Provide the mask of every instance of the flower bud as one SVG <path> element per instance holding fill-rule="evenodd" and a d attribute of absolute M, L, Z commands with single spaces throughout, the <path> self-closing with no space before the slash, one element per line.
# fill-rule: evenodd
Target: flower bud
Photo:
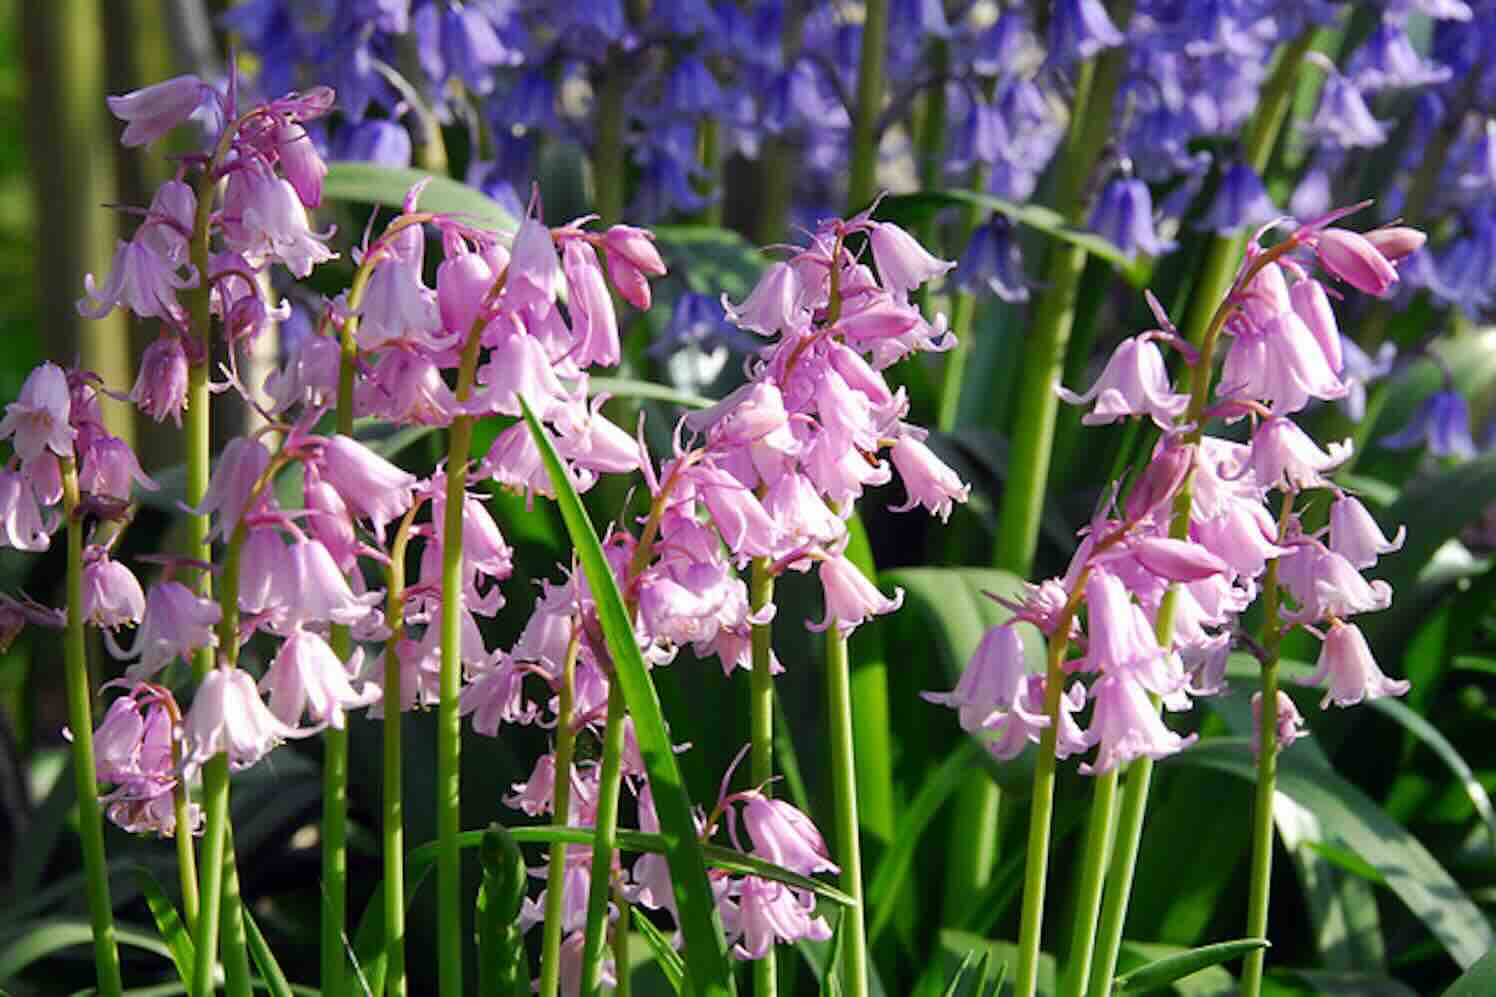
<path fill-rule="evenodd" d="M 1384 294 L 1398 278 L 1395 268 L 1374 244 L 1361 234 L 1344 229 L 1328 228 L 1319 233 L 1315 239 L 1314 247 L 1321 264 L 1332 274 L 1361 291 L 1378 296 Z"/>

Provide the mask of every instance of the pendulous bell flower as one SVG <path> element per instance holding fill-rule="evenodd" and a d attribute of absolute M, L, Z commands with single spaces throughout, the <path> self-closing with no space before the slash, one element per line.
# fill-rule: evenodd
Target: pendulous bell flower
<path fill-rule="evenodd" d="M 1380 671 L 1360 627 L 1336 621 L 1324 639 L 1316 671 L 1308 680 L 1309 684 L 1320 685 L 1328 679 L 1329 685 L 1321 704 L 1322 710 L 1333 703 L 1339 706 L 1355 705 L 1368 698 L 1373 699 L 1385 696 L 1403 696 L 1412 686 L 1405 680 L 1392 680 Z"/>

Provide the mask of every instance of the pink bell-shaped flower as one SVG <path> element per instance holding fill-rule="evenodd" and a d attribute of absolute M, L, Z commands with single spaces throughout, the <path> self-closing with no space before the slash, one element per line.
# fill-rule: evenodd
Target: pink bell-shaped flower
<path fill-rule="evenodd" d="M 773 336 L 782 331 L 798 329 L 809 320 L 809 310 L 802 305 L 802 290 L 795 270 L 789 263 L 781 262 L 769 266 L 742 306 L 733 306 L 724 293 L 722 297 L 723 308 L 730 321 L 741 328 L 767 336 Z"/>
<path fill-rule="evenodd" d="M 921 505 L 933 515 L 938 515 L 942 522 L 947 522 L 954 502 L 967 502 L 971 485 L 962 483 L 955 471 L 937 457 L 927 445 L 906 429 L 898 438 L 891 450 L 891 460 L 907 490 L 908 498 L 905 505 L 894 507 L 893 511 L 902 512 Z"/>
<path fill-rule="evenodd" d="M 1083 394 L 1077 394 L 1059 385 L 1055 390 L 1061 399 L 1072 404 L 1088 404 L 1095 400 L 1094 408 L 1081 419 L 1086 426 L 1108 424 L 1120 417 L 1147 415 L 1161 428 L 1166 429 L 1184 412 L 1188 404 L 1188 396 L 1172 392 L 1162 355 L 1156 345 L 1139 337 L 1129 337 L 1117 345 L 1101 375 L 1093 386 Z"/>
<path fill-rule="evenodd" d="M 44 362 L 26 377 L 16 401 L 6 404 L 6 413 L 0 421 L 0 439 L 11 438 L 16 452 L 23 462 L 35 461 L 46 450 L 60 457 L 73 455 L 73 442 L 76 432 L 69 421 L 71 396 L 66 375 L 59 366 Z"/>
<path fill-rule="evenodd" d="M 1329 680 L 1329 686 L 1320 706 L 1323 710 L 1332 702 L 1340 706 L 1355 705 L 1368 698 L 1373 699 L 1385 696 L 1403 696 L 1411 687 L 1408 681 L 1390 679 L 1381 672 L 1359 627 L 1336 622 L 1324 639 L 1316 671 L 1307 681 L 1315 686 Z"/>
<path fill-rule="evenodd" d="M 1374 519 L 1361 502 L 1352 496 L 1343 494 L 1332 504 L 1330 512 L 1330 549 L 1344 557 L 1355 567 L 1363 570 L 1372 567 L 1380 555 L 1401 550 L 1407 529 L 1400 525 L 1392 541 L 1387 539 Z"/>
<path fill-rule="evenodd" d="M 215 628 L 222 616 L 218 603 L 198 596 L 178 581 L 166 581 L 153 586 L 148 593 L 142 622 L 131 650 L 125 653 L 111 643 L 110 647 L 116 657 L 141 659 L 127 670 L 127 675 L 133 682 L 148 679 L 177 657 L 186 658 L 199 647 L 218 647 L 218 637 Z"/>
<path fill-rule="evenodd" d="M 142 355 L 140 369 L 130 397 L 139 409 L 160 423 L 169 415 L 180 429 L 181 415 L 187 404 L 188 361 L 178 336 L 168 334 L 160 337 L 147 346 Z"/>
<path fill-rule="evenodd" d="M 806 876 L 820 872 L 840 873 L 839 867 L 831 861 L 824 841 L 819 831 L 804 813 L 784 801 L 766 797 L 758 791 L 750 791 L 741 795 L 743 803 L 743 822 L 754 844 L 754 854 L 778 865 Z"/>
<path fill-rule="evenodd" d="M 666 274 L 667 268 L 653 242 L 653 235 L 646 230 L 626 225 L 613 225 L 604 233 L 603 242 L 609 274 L 620 296 L 640 310 L 649 310 L 652 299 L 647 277 L 660 277 Z"/>
<path fill-rule="evenodd" d="M 855 565 L 842 554 L 827 555 L 820 563 L 819 574 L 825 596 L 826 614 L 822 622 L 809 624 L 811 630 L 824 631 L 834 624 L 843 636 L 849 636 L 856 627 L 873 616 L 894 612 L 902 605 L 904 593 L 902 588 L 896 588 L 893 598 L 884 596 L 862 573 Z"/>
<path fill-rule="evenodd" d="M 147 145 L 190 117 L 212 93 L 212 89 L 195 75 L 182 75 L 122 95 L 106 97 L 106 102 L 112 114 L 128 124 L 120 141 L 126 148 Z"/>
<path fill-rule="evenodd" d="M 284 724 L 295 726 L 305 712 L 318 730 L 328 725 L 340 730 L 345 727 L 345 710 L 366 707 L 380 698 L 379 686 L 362 682 L 357 690 L 350 679 L 362 657 L 362 651 L 355 651 L 354 667 L 345 666 L 322 637 L 298 627 L 284 642 L 259 685 L 259 691 L 269 693 L 269 710 Z"/>
<path fill-rule="evenodd" d="M 911 235 L 896 224 L 874 222 L 868 236 L 873 256 L 884 288 L 898 300 L 906 300 L 908 293 L 926 283 L 942 276 L 956 265 L 954 261 L 941 260 L 931 254 Z"/>
<path fill-rule="evenodd" d="M 350 437 L 336 434 L 325 441 L 319 464 L 320 477 L 335 489 L 350 512 L 360 519 L 369 519 L 377 535 L 382 541 L 386 524 L 405 514 L 413 500 L 413 490 L 417 479 Z"/>
<path fill-rule="evenodd" d="M 85 552 L 85 561 L 82 574 L 82 611 L 85 622 L 102 629 L 113 630 L 123 626 L 133 626 L 141 622 L 146 608 L 146 599 L 139 582 L 129 568 L 110 558 L 107 552 L 96 547 Z"/>
<path fill-rule="evenodd" d="M 1156 760 L 1181 751 L 1198 739 L 1194 733 L 1184 738 L 1167 728 L 1141 685 L 1124 675 L 1105 675 L 1093 685 L 1094 712 L 1087 738 L 1099 746 L 1095 763 L 1082 763 L 1079 770 L 1084 774 L 1099 774 L 1143 756 Z"/>
<path fill-rule="evenodd" d="M 193 767 L 199 766 L 221 753 L 227 753 L 230 768 L 237 770 L 253 765 L 282 741 L 309 733 L 283 723 L 262 702 L 252 677 L 243 669 L 220 667 L 210 670 L 199 686 L 184 724 L 188 752 L 186 762 Z"/>

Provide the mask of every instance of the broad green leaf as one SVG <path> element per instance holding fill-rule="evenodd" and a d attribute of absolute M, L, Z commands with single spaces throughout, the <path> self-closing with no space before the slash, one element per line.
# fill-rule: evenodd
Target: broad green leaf
<path fill-rule="evenodd" d="M 1462 968 L 1472 965 L 1496 943 L 1496 935 L 1482 913 L 1438 861 L 1412 835 L 1351 784 L 1324 766 L 1305 762 L 1302 755 L 1291 750 L 1281 756 L 1278 774 L 1278 789 L 1318 816 L 1329 831 L 1384 874 L 1389 887 L 1420 920 Z M 1212 768 L 1252 781 L 1256 770 L 1245 738 L 1224 738 L 1192 748 L 1178 756 L 1178 763 Z"/>
<path fill-rule="evenodd" d="M 522 936 L 517 922 L 528 885 L 528 874 L 518 844 L 505 828 L 495 824 L 483 833 L 478 850 L 483 875 L 478 894 L 475 924 L 479 963 L 479 994 L 483 997 L 526 997 L 530 992 L 530 972 Z"/>
<path fill-rule="evenodd" d="M 1286 997 L 1290 994 L 1308 997 L 1418 997 L 1416 991 L 1390 976 L 1368 972 L 1291 968 L 1279 968 L 1271 969 L 1264 982 L 1263 997 Z"/>
<path fill-rule="evenodd" d="M 985 211 L 1003 215 L 1013 222 L 1024 225 L 1051 237 L 1081 248 L 1113 265 L 1133 287 L 1145 287 L 1152 273 L 1152 262 L 1144 256 L 1130 257 L 1114 244 L 1098 235 L 1070 227 L 1060 213 L 1037 203 L 1020 204 L 980 192 L 957 189 L 887 196 L 880 202 L 877 215 L 915 224 L 947 208 L 973 205 Z"/>
<path fill-rule="evenodd" d="M 149 870 L 142 866 L 135 866 L 132 872 L 145 898 L 160 935 L 168 947 L 179 974 L 184 983 L 190 983 L 196 958 L 194 943 L 187 928 L 159 882 Z"/>
<path fill-rule="evenodd" d="M 744 299 L 757 281 L 766 264 L 766 256 L 734 230 L 701 224 L 652 227 L 657 245 L 672 272 L 682 277 L 694 292 L 716 296 L 724 293 L 734 300 Z"/>
<path fill-rule="evenodd" d="M 1306 847 L 1344 871 L 1369 883 L 1382 886 L 1386 886 L 1386 878 L 1378 869 L 1363 859 L 1352 850 L 1334 842 L 1312 840 L 1303 842 Z"/>
<path fill-rule="evenodd" d="M 268 990 L 276 997 L 292 997 L 293 991 L 269 945 L 246 904 L 242 912 L 247 941 L 250 954 L 265 981 Z"/>
<path fill-rule="evenodd" d="M 595 601 L 596 610 L 614 666 L 614 677 L 623 690 L 655 803 L 685 946 L 685 956 L 693 983 L 703 995 L 736 993 L 735 979 L 729 965 L 716 902 L 707 877 L 705 860 L 697 838 L 689 794 L 684 786 L 658 698 L 636 640 L 633 624 L 592 524 L 547 433 L 522 399 L 525 417 L 556 491 L 557 501 Z"/>
<path fill-rule="evenodd" d="M 5 983 L 33 964 L 62 950 L 76 946 L 91 946 L 93 939 L 91 926 L 87 920 L 67 918 L 47 918 L 22 925 L 15 936 L 7 938 L 0 947 L 0 983 Z M 140 949 L 157 955 L 169 961 L 174 960 L 171 948 L 152 933 L 117 924 L 116 935 L 120 945 Z"/>
<path fill-rule="evenodd" d="M 634 929 L 644 938 L 665 978 L 677 995 L 682 995 L 685 975 L 685 965 L 680 955 L 660 930 L 636 907 L 630 907 Z"/>
<path fill-rule="evenodd" d="M 1309 926 L 1314 944 L 1327 968 L 1339 970 L 1378 968 L 1385 964 L 1386 954 L 1373 884 L 1346 872 L 1313 847 L 1331 837 L 1318 816 L 1281 791 L 1275 795 L 1274 820 L 1279 835 L 1294 864 L 1307 909 Z M 1309 748 L 1309 743 L 1295 745 L 1295 751 Z"/>
<path fill-rule="evenodd" d="M 335 161 L 329 163 L 322 194 L 328 199 L 380 205 L 400 209 L 411 186 L 423 180 L 428 181 L 417 204 L 420 210 L 461 215 L 482 226 L 502 231 L 514 231 L 518 222 L 501 206 L 478 190 L 447 177 L 415 169 L 386 167 L 363 162 Z"/>
<path fill-rule="evenodd" d="M 1464 972 L 1458 980 L 1444 993 L 1443 997 L 1488 997 L 1492 994 L 1496 994 L 1496 949 L 1488 952 Z"/>
<path fill-rule="evenodd" d="M 1243 956 L 1249 952 L 1269 947 L 1267 939 L 1240 939 L 1203 946 L 1163 958 L 1119 976 L 1113 981 L 1117 993 L 1137 993 L 1163 987 L 1197 972 Z"/>
<path fill-rule="evenodd" d="M 1459 751 L 1448 738 L 1423 716 L 1397 699 L 1381 698 L 1372 701 L 1371 706 L 1395 720 L 1416 738 L 1429 747 L 1451 771 L 1464 790 L 1476 812 L 1485 823 L 1492 836 L 1496 841 L 1496 813 L 1487 792 Z"/>

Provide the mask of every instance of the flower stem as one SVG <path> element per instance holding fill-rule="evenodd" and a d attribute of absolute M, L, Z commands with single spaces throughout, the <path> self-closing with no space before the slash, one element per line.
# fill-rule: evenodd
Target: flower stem
<path fill-rule="evenodd" d="M 1014 984 L 1015 997 L 1033 997 L 1037 993 L 1040 947 L 1056 774 L 1056 748 L 1064 673 L 1062 666 L 1068 646 L 1069 622 L 1077 600 L 1073 597 L 1070 612 L 1063 615 L 1048 643 L 1044 710 L 1049 722 L 1041 734 L 1034 774 L 1018 948 L 1018 960 Z M 1084 589 L 1077 584 L 1077 592 Z"/>
<path fill-rule="evenodd" d="M 1070 945 L 1060 990 L 1061 997 L 1079 997 L 1085 989 L 1095 948 L 1098 917 L 1101 905 L 1105 870 L 1109 856 L 1119 771 L 1116 766 L 1096 778 L 1081 868 L 1081 876 Z"/>
<path fill-rule="evenodd" d="M 626 708 L 622 686 L 615 680 L 610 687 L 602 750 L 602 758 L 594 832 L 594 839 L 579 993 L 584 997 L 591 997 L 598 989 L 603 949 L 607 941 L 606 913 L 611 893 L 613 861 L 616 847 L 618 810 L 621 793 L 621 769 Z M 627 923 L 620 923 L 618 930 L 627 931 Z M 620 972 L 626 972 L 626 967 L 618 967 Z"/>
<path fill-rule="evenodd" d="M 877 124 L 882 105 L 889 11 L 889 0 L 867 0 L 864 7 L 856 102 L 854 113 L 848 196 L 848 215 L 865 210 L 875 193 L 879 138 Z"/>
<path fill-rule="evenodd" d="M 1018 383 L 1007 486 L 1000 510 L 994 566 L 1025 576 L 1031 573 L 1041 519 L 1059 402 L 1053 388 L 1061 372 L 1074 319 L 1077 293 L 1087 254 L 1084 249 L 1068 244 L 1052 246 L 1046 264 L 1043 293 L 1026 339 L 1022 371 Z M 1079 65 L 1074 82 L 1075 100 L 1055 187 L 1055 207 L 1072 225 L 1084 225 L 1086 205 L 1085 188 L 1094 164 L 1112 132 L 1111 109 L 1124 66 L 1127 48 L 1119 46 Z M 1132 4 L 1124 3 L 1116 18 L 1124 25 Z"/>
<path fill-rule="evenodd" d="M 441 652 L 436 737 L 438 750 L 436 792 L 438 851 L 438 926 L 439 992 L 442 997 L 462 997 L 462 939 L 461 854 L 457 839 L 460 829 L 460 757 L 461 737 L 458 707 L 461 661 L 461 615 L 463 611 L 463 530 L 466 470 L 472 439 L 473 417 L 465 415 L 454 418 L 449 433 L 442 546 Z M 461 359 L 456 395 L 458 402 L 467 402 L 473 388 L 481 337 L 482 324 L 476 324 L 467 339 Z"/>
<path fill-rule="evenodd" d="M 236 866 L 232 825 L 226 823 L 223 877 L 223 954 L 225 990 L 229 997 L 252 997 L 253 988 L 250 982 L 250 974 L 240 889 Z"/>
<path fill-rule="evenodd" d="M 182 917 L 190 932 L 197 922 L 199 910 L 198 883 L 194 837 L 190 829 L 191 801 L 190 790 L 185 777 L 179 779 L 174 790 L 175 843 L 182 900 Z M 181 762 L 180 741 L 173 739 L 173 762 L 180 770 Z"/>
<path fill-rule="evenodd" d="M 856 903 L 843 911 L 843 980 L 847 997 L 866 997 L 869 993 L 862 865 L 859 832 L 858 798 L 855 768 L 850 673 L 847 639 L 840 633 L 838 622 L 833 620 L 826 637 L 827 702 L 838 858 L 842 868 L 841 887 Z"/>
<path fill-rule="evenodd" d="M 1127 776 L 1108 875 L 1110 887 L 1106 892 L 1102 909 L 1096 956 L 1091 968 L 1091 976 L 1086 993 L 1090 997 L 1105 997 L 1113 992 L 1112 981 L 1119 954 L 1142 831 L 1143 818 L 1151 782 L 1153 760 L 1144 755 L 1127 765 Z"/>
<path fill-rule="evenodd" d="M 82 583 L 84 526 L 79 509 L 79 490 L 75 461 L 70 455 L 59 458 L 63 485 L 64 509 L 67 521 L 67 614 L 64 647 L 67 699 L 79 820 L 79 831 L 87 882 L 87 893 L 99 990 L 106 997 L 115 997 L 123 992 L 120 965 L 106 863 L 93 742 L 92 693 L 87 666 L 86 642 L 82 612 Z"/>
<path fill-rule="evenodd" d="M 228 804 L 228 762 L 226 753 L 219 752 L 203 764 L 203 804 L 206 815 L 200 867 L 202 874 L 199 917 L 196 934 L 197 945 L 192 988 L 193 997 L 211 997 L 213 990 L 213 968 L 217 956 L 221 911 L 223 900 L 223 868 L 227 830 Z"/>
<path fill-rule="evenodd" d="M 580 646 L 580 628 L 574 628 L 565 656 L 560 687 L 553 792 L 553 822 L 558 826 L 567 826 L 569 822 L 571 778 L 575 741 L 573 722 L 575 687 L 575 668 Z M 559 957 L 562 938 L 562 911 L 567 844 L 556 842 L 550 846 L 544 923 L 542 941 L 542 959 L 539 997 L 556 997 L 559 992 Z"/>
<path fill-rule="evenodd" d="M 1269 561 L 1264 582 L 1264 617 L 1262 643 L 1267 653 L 1262 670 L 1262 696 L 1258 734 L 1258 765 L 1253 825 L 1253 840 L 1246 933 L 1247 938 L 1266 938 L 1274 840 L 1273 810 L 1278 754 L 1277 734 L 1280 651 L 1282 639 L 1279 559 Z M 1266 951 L 1260 948 L 1249 952 L 1244 961 L 1240 994 L 1244 997 L 1257 997 L 1261 989 Z M 1285 495 L 1279 519 L 1278 542 L 1282 540 L 1293 506 L 1292 495 Z"/>
<path fill-rule="evenodd" d="M 773 725 L 774 689 L 771 671 L 772 657 L 772 622 L 752 625 L 751 636 L 752 664 L 750 702 L 751 760 L 751 781 L 767 795 L 773 791 L 768 783 L 773 776 Z M 752 561 L 749 595 L 751 612 L 756 615 L 772 602 L 774 585 L 767 556 Z M 770 946 L 764 956 L 753 963 L 754 994 L 758 997 L 773 997 L 777 992 L 777 962 L 774 947 Z"/>
<path fill-rule="evenodd" d="M 387 577 L 386 614 L 390 632 L 386 645 L 383 682 L 383 807 L 384 927 L 387 967 L 387 997 L 405 997 L 407 990 L 405 974 L 405 925 L 402 751 L 402 678 L 398 647 L 404 636 L 404 608 L 407 547 L 414 515 L 414 505 L 402 522 L 391 546 Z"/>

